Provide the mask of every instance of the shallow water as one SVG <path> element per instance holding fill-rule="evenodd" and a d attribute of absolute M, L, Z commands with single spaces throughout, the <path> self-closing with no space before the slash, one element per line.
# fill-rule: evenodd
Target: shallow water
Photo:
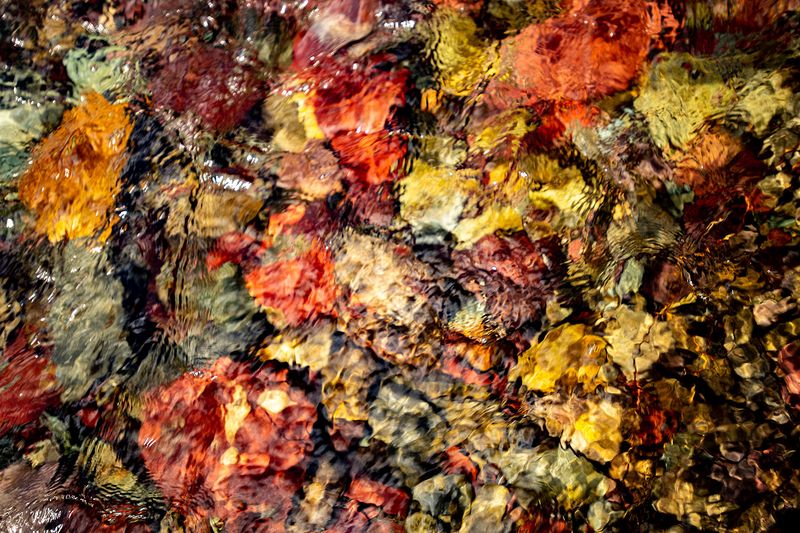
<path fill-rule="evenodd" d="M 794 0 L 486 0 L 196 1 L 192 0 L 0 1 L 0 531 L 255 531 L 324 532 L 790 531 L 800 509 L 800 387 L 799 80 L 800 3 Z"/>

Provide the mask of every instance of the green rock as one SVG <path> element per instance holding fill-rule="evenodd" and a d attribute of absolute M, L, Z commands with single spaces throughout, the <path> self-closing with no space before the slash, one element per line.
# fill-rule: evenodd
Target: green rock
<path fill-rule="evenodd" d="M 104 93 L 108 92 L 115 93 L 125 85 L 129 80 L 133 79 L 131 67 L 120 53 L 124 52 L 124 48 L 111 46 L 99 49 L 93 52 L 81 48 L 71 49 L 64 58 L 63 62 L 68 76 L 72 82 L 74 97 L 78 98 L 82 93 L 93 92 Z M 113 57 L 116 53 L 117 57 Z"/>
<path fill-rule="evenodd" d="M 487 484 L 482 486 L 477 490 L 475 498 L 465 517 L 462 522 L 460 533 L 502 532 L 510 529 L 510 524 L 504 524 L 503 520 L 511 492 L 503 485 Z"/>
<path fill-rule="evenodd" d="M 577 455 L 568 449 L 557 448 L 553 449 L 544 449 L 539 447 L 532 449 L 513 448 L 500 454 L 497 459 L 497 463 L 509 483 L 515 487 L 529 491 L 543 499 L 554 499 L 568 511 L 600 500 L 615 487 L 614 481 L 597 472 L 591 462 Z"/>
<path fill-rule="evenodd" d="M 51 308 L 47 316 L 47 323 L 53 342 L 52 360 L 56 365 L 56 375 L 62 387 L 62 401 L 67 402 L 75 401 L 84 397 L 96 382 L 105 380 L 113 374 L 120 371 L 132 355 L 126 339 L 124 328 L 125 317 L 122 305 L 123 289 L 121 284 L 115 277 L 105 251 L 85 248 L 82 244 L 71 241 L 65 245 L 53 274 L 56 291 Z"/>
<path fill-rule="evenodd" d="M 415 486 L 412 492 L 413 499 L 418 503 L 423 512 L 438 517 L 444 515 L 452 516 L 461 514 L 469 505 L 473 496 L 473 491 L 471 486 L 463 475 L 444 475 L 440 474 L 421 482 Z"/>
<path fill-rule="evenodd" d="M 424 513 L 419 512 L 411 514 L 407 517 L 405 522 L 404 527 L 406 533 L 443 533 L 447 530 L 433 517 Z"/>

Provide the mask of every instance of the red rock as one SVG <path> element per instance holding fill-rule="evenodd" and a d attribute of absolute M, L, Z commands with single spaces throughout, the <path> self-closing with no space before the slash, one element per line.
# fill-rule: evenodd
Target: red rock
<path fill-rule="evenodd" d="M 336 213 L 332 211 L 324 201 L 316 201 L 303 204 L 294 204 L 287 207 L 285 211 L 270 216 L 268 231 L 270 238 L 274 239 L 278 234 L 291 235 L 305 235 L 309 237 L 316 237 L 323 240 L 337 229 L 341 221 L 337 218 Z"/>
<path fill-rule="evenodd" d="M 469 457 L 463 454 L 458 447 L 451 447 L 446 450 L 446 460 L 443 469 L 447 474 L 462 474 L 467 476 L 473 482 L 477 479 L 478 471 L 477 467 L 469 458 Z"/>
<path fill-rule="evenodd" d="M 338 518 L 335 523 L 324 531 L 324 533 L 401 533 L 405 530 L 402 525 L 384 516 L 378 507 L 361 504 L 354 500 L 352 500 L 347 503 L 343 513 Z"/>
<path fill-rule="evenodd" d="M 358 477 L 352 481 L 346 495 L 351 499 L 380 507 L 384 512 L 394 515 L 406 515 L 408 508 L 410 499 L 405 491 L 362 477 Z"/>
<path fill-rule="evenodd" d="M 110 505 L 95 501 L 87 502 L 70 502 L 63 510 L 63 531 L 91 531 L 95 533 L 148 533 L 152 529 L 142 520 L 142 508 L 131 504 L 119 503 Z"/>
<path fill-rule="evenodd" d="M 320 3 L 320 11 L 307 31 L 300 33 L 295 40 L 293 48 L 293 67 L 297 70 L 301 70 L 314 64 L 332 54 L 346 44 L 364 37 L 372 31 L 377 20 L 377 13 L 379 9 L 380 0 L 336 0 Z"/>
<path fill-rule="evenodd" d="M 774 25 L 778 18 L 788 11 L 793 11 L 800 8 L 800 1 L 796 0 L 705 0 L 696 2 L 701 5 L 706 4 L 706 10 L 712 14 L 712 29 L 717 32 L 742 33 L 748 33 L 757 32 Z M 699 6 L 694 9 L 701 12 Z"/>
<path fill-rule="evenodd" d="M 234 232 L 223 235 L 217 240 L 214 247 L 206 258 L 206 265 L 209 270 L 213 270 L 223 265 L 224 263 L 229 262 L 239 265 L 245 265 L 251 262 L 263 253 L 268 247 L 267 244 L 247 234 L 238 232 Z"/>
<path fill-rule="evenodd" d="M 193 49 L 175 54 L 163 68 L 150 86 L 153 96 L 153 102 L 156 107 L 166 107 L 178 113 L 190 111 L 202 118 L 209 127 L 221 131 L 229 130 L 241 122 L 247 113 L 262 98 L 262 89 L 260 81 L 247 67 L 236 62 L 228 51 L 209 47 L 197 47 Z"/>
<path fill-rule="evenodd" d="M 661 445 L 670 440 L 678 430 L 680 414 L 670 409 L 663 408 L 656 397 L 641 388 L 639 382 L 630 382 L 628 386 L 637 399 L 635 414 L 631 421 L 634 426 L 628 439 L 633 446 L 656 446 Z"/>
<path fill-rule="evenodd" d="M 314 245 L 306 252 L 291 259 L 283 259 L 256 268 L 245 274 L 246 285 L 249 292 L 259 305 L 279 310 L 287 324 L 297 326 L 318 315 L 334 315 L 334 301 L 337 293 L 330 253 L 316 240 Z"/>
<path fill-rule="evenodd" d="M 642 292 L 656 302 L 663 305 L 668 305 L 679 301 L 690 292 L 691 286 L 687 283 L 682 270 L 679 266 L 669 262 L 664 261 L 650 267 L 647 271 L 642 288 Z"/>
<path fill-rule="evenodd" d="M 5 347 L 0 375 L 0 390 L 8 392 L 0 397 L 0 435 L 7 433 L 11 428 L 35 421 L 49 407 L 57 405 L 59 394 L 54 369 L 47 358 L 37 353 L 27 342 L 27 336 L 20 332 L 15 339 Z"/>
<path fill-rule="evenodd" d="M 492 383 L 492 375 L 479 372 L 469 366 L 469 364 L 451 353 L 446 353 L 440 360 L 438 366 L 443 373 L 460 380 L 471 385 L 486 386 Z"/>
<path fill-rule="evenodd" d="M 781 229 L 776 228 L 769 230 L 767 237 L 768 241 L 774 246 L 782 247 L 788 245 L 792 240 L 792 236 L 787 232 Z"/>
<path fill-rule="evenodd" d="M 462 285 L 482 301 L 495 320 L 510 329 L 515 329 L 527 321 L 537 318 L 544 308 L 546 300 L 553 290 L 552 278 L 560 262 L 557 245 L 553 240 L 530 241 L 526 235 L 519 233 L 508 237 L 489 235 L 478 241 L 472 248 L 454 252 L 453 259 L 458 278 Z"/>
<path fill-rule="evenodd" d="M 356 446 L 360 440 L 367 436 L 367 428 L 366 423 L 358 421 L 350 421 L 343 418 L 333 420 L 330 432 L 332 444 L 338 452 L 346 452 Z"/>
<path fill-rule="evenodd" d="M 312 141 L 307 143 L 303 153 L 285 153 L 281 159 L 277 184 L 282 188 L 298 190 L 303 194 L 314 199 L 322 199 L 332 193 L 341 191 L 341 180 L 343 173 L 339 166 L 338 160 L 332 152 L 324 147 L 322 143 Z"/>
<path fill-rule="evenodd" d="M 360 134 L 372 134 L 382 131 L 391 114 L 392 108 L 404 104 L 408 71 L 404 69 L 396 71 L 384 72 L 368 69 L 354 71 L 341 67 L 337 70 L 319 70 L 315 72 L 317 88 L 313 101 L 316 116 L 319 127 L 329 139 L 343 132 L 354 132 Z"/>
<path fill-rule="evenodd" d="M 571 525 L 557 517 L 549 516 L 549 513 L 540 513 L 533 510 L 530 514 L 524 513 L 522 518 L 518 524 L 517 533 L 565 533 L 572 530 Z"/>
<path fill-rule="evenodd" d="M 96 427 L 100 418 L 100 412 L 95 408 L 86 408 L 79 410 L 78 415 L 82 423 L 88 428 L 92 429 Z"/>
<path fill-rule="evenodd" d="M 292 504 L 292 497 L 302 484 L 308 456 L 312 448 L 311 432 L 316 416 L 316 409 L 303 392 L 287 383 L 287 373 L 266 368 L 253 371 L 246 365 L 223 357 L 207 370 L 186 373 L 171 384 L 155 391 L 146 399 L 139 442 L 144 463 L 170 504 L 185 514 L 221 517 L 233 530 L 244 531 L 253 525 L 241 517 L 247 511 L 270 517 L 261 525 L 271 531 L 280 531 Z"/>
<path fill-rule="evenodd" d="M 753 152 L 742 145 L 741 141 L 727 132 L 714 129 L 699 135 L 687 149 L 686 154 L 679 162 L 675 174 L 677 184 L 690 186 L 697 197 L 717 196 L 723 201 L 743 192 L 749 192 L 753 186 L 768 169 Z"/>
<path fill-rule="evenodd" d="M 529 144 L 536 148 L 548 148 L 562 140 L 568 128 L 574 125 L 587 127 L 595 123 L 600 114 L 600 110 L 596 106 L 587 105 L 577 101 L 564 100 L 542 106 L 539 112 L 540 123 L 528 139 Z"/>
<path fill-rule="evenodd" d="M 354 224 L 365 223 L 381 227 L 388 227 L 391 223 L 395 213 L 395 200 L 391 186 L 387 184 L 371 185 L 361 182 L 352 183 L 347 193 L 346 198 L 352 210 L 351 215 Z"/>

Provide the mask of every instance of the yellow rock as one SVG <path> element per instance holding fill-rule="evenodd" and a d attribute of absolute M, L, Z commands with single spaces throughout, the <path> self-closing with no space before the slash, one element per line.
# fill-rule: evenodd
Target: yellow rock
<path fill-rule="evenodd" d="M 601 338 L 589 333 L 584 325 L 576 324 L 566 324 L 552 331 L 538 344 L 531 347 L 520 357 L 515 371 L 522 379 L 523 384 L 530 389 L 546 393 L 555 391 L 557 384 L 573 387 L 580 383 L 585 389 L 592 390 L 604 382 L 599 378 L 600 370 L 606 358 L 605 350 L 606 342 Z"/>
<path fill-rule="evenodd" d="M 279 413 L 285 409 L 285 408 L 297 404 L 288 395 L 285 391 L 279 390 L 264 390 L 259 396 L 257 401 L 258 405 L 270 413 L 275 414 Z"/>
<path fill-rule="evenodd" d="M 457 227 L 460 215 L 467 201 L 480 190 L 476 172 L 432 167 L 418 160 L 413 166 L 412 172 L 399 182 L 400 215 L 419 234 L 442 231 L 451 232 Z"/>
<path fill-rule="evenodd" d="M 562 168 L 557 161 L 550 158 L 545 155 L 537 155 L 524 159 L 522 171 L 529 175 L 531 186 L 529 198 L 533 206 L 540 209 L 547 209 L 553 206 L 563 213 L 570 213 L 578 209 L 581 203 L 585 201 L 587 187 L 579 170 L 574 167 Z"/>
<path fill-rule="evenodd" d="M 335 425 L 339 421 L 347 421 L 360 422 L 368 419 L 370 405 L 367 400 L 371 379 L 376 370 L 376 364 L 368 354 L 356 347 L 345 347 L 334 356 L 328 366 L 322 370 L 322 402 L 330 414 Z"/>
<path fill-rule="evenodd" d="M 298 153 L 302 151 L 307 141 L 313 139 L 324 139 L 325 137 L 318 124 L 311 100 L 313 94 L 305 92 L 298 87 L 296 91 L 287 95 L 283 93 L 271 95 L 265 102 L 264 109 L 268 115 L 275 132 L 272 142 L 279 150 Z"/>
<path fill-rule="evenodd" d="M 468 338 L 481 341 L 486 339 L 493 333 L 493 329 L 487 325 L 487 314 L 484 304 L 476 299 L 471 299 L 461 308 L 457 312 L 448 324 L 448 328 L 463 335 Z"/>
<path fill-rule="evenodd" d="M 438 91 L 434 89 L 426 89 L 422 92 L 421 99 L 421 110 L 433 113 L 437 111 L 441 103 L 441 99 Z"/>
<path fill-rule="evenodd" d="M 481 81 L 496 74 L 497 58 L 496 48 L 492 42 L 485 42 L 477 37 L 477 27 L 474 21 L 468 16 L 451 9 L 441 9 L 436 12 L 431 23 L 430 41 L 427 48 L 433 63 L 438 69 L 441 88 L 444 92 L 456 96 L 466 96 L 473 92 Z"/>
<path fill-rule="evenodd" d="M 236 448 L 230 445 L 222 455 L 220 459 L 220 463 L 225 466 L 230 466 L 234 465 L 238 463 L 239 456 L 238 452 Z"/>
<path fill-rule="evenodd" d="M 250 406 L 247 400 L 247 394 L 241 385 L 236 385 L 233 394 L 233 398 L 231 402 L 225 406 L 224 425 L 226 439 L 228 443 L 233 444 L 236 435 L 244 420 L 251 411 Z"/>
<path fill-rule="evenodd" d="M 699 59 L 686 53 L 664 53 L 654 65 L 646 79 L 641 92 L 634 102 L 634 108 L 646 118 L 651 135 L 657 146 L 665 150 L 671 146 L 680 148 L 692 140 L 705 121 L 723 113 L 735 100 L 735 92 L 723 79 L 721 68 L 711 60 Z"/>
<path fill-rule="evenodd" d="M 313 370 L 318 371 L 328 365 L 334 325 L 326 324 L 317 327 L 305 335 L 288 333 L 277 336 L 271 343 L 261 348 L 258 354 L 263 360 L 276 360 L 290 364 L 308 367 Z"/>
<path fill-rule="evenodd" d="M 516 154 L 523 138 L 526 134 L 536 128 L 529 111 L 522 109 L 515 109 L 494 116 L 482 124 L 483 127 L 470 142 L 470 152 L 475 154 L 488 153 L 500 148 L 504 150 L 510 148 L 512 154 Z"/>
<path fill-rule="evenodd" d="M 456 247 L 460 249 L 469 247 L 482 238 L 501 230 L 506 231 L 518 231 L 522 229 L 522 216 L 517 208 L 509 206 L 491 205 L 477 217 L 462 220 L 452 232 L 460 244 Z"/>
<path fill-rule="evenodd" d="M 580 416 L 575 423 L 569 440 L 572 448 L 590 459 L 602 462 L 610 462 L 619 452 L 619 447 L 622 440 L 620 429 L 622 409 L 617 405 L 607 400 L 603 400 L 598 403 L 589 402 L 587 411 Z"/>
<path fill-rule="evenodd" d="M 607 325 L 605 337 L 609 345 L 608 352 L 614 363 L 620 366 L 626 377 L 630 380 L 641 379 L 658 359 L 663 354 L 673 347 L 674 339 L 669 323 L 658 321 L 646 311 L 625 306 L 621 306 L 604 314 L 610 319 Z"/>

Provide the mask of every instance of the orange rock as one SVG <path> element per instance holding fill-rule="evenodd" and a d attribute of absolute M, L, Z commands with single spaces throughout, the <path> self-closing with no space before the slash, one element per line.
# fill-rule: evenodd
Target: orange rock
<path fill-rule="evenodd" d="M 309 251 L 298 257 L 279 261 L 256 268 L 245 275 L 247 289 L 259 305 L 282 312 L 282 318 L 288 325 L 297 326 L 309 319 L 320 315 L 333 314 L 333 306 L 336 295 L 336 288 L 330 254 L 322 245 L 315 243 Z"/>
<path fill-rule="evenodd" d="M 477 480 L 478 471 L 477 467 L 468 456 L 461 452 L 459 448 L 455 446 L 446 449 L 446 459 L 444 463 L 444 471 L 450 474 L 464 474 L 472 481 Z"/>
<path fill-rule="evenodd" d="M 440 8 L 448 8 L 460 11 L 473 15 L 478 14 L 484 2 L 477 0 L 433 0 L 433 4 Z"/>
<path fill-rule="evenodd" d="M 386 182 L 393 181 L 401 170 L 403 160 L 407 149 L 405 140 L 402 136 L 389 134 L 385 129 L 371 134 L 363 134 L 352 132 L 337 136 L 331 140 L 331 145 L 338 155 L 343 166 L 350 170 L 349 177 L 351 181 L 360 181 L 370 185 L 376 185 Z"/>
<path fill-rule="evenodd" d="M 305 204 L 293 204 L 295 205 L 290 205 L 282 212 L 272 214 L 269 219 L 268 234 L 271 238 L 283 232 L 284 227 L 295 225 L 300 222 L 306 213 L 306 209 Z"/>
<path fill-rule="evenodd" d="M 36 230 L 53 241 L 98 235 L 102 241 L 109 235 L 115 198 L 120 188 L 119 175 L 127 160 L 126 146 L 132 127 L 126 115 L 124 104 L 111 104 L 98 93 L 84 94 L 84 102 L 79 106 L 66 112 L 61 125 L 35 149 L 33 164 L 19 181 L 19 195 L 24 205 L 36 214 Z"/>
<path fill-rule="evenodd" d="M 575 126 L 589 127 L 596 123 L 601 112 L 597 107 L 570 100 L 562 100 L 542 106 L 537 105 L 541 122 L 530 137 L 531 146 L 547 148 L 564 140 L 564 135 L 570 127 Z"/>
<path fill-rule="evenodd" d="M 518 35 L 505 41 L 501 48 L 501 74 L 490 85 L 486 92 L 499 107 L 533 104 L 541 100 L 558 100 L 565 99 L 585 101 L 626 89 L 637 74 L 661 28 L 662 14 L 655 4 L 641 0 L 586 0 L 573 3 L 572 9 L 560 16 L 526 28 Z"/>

